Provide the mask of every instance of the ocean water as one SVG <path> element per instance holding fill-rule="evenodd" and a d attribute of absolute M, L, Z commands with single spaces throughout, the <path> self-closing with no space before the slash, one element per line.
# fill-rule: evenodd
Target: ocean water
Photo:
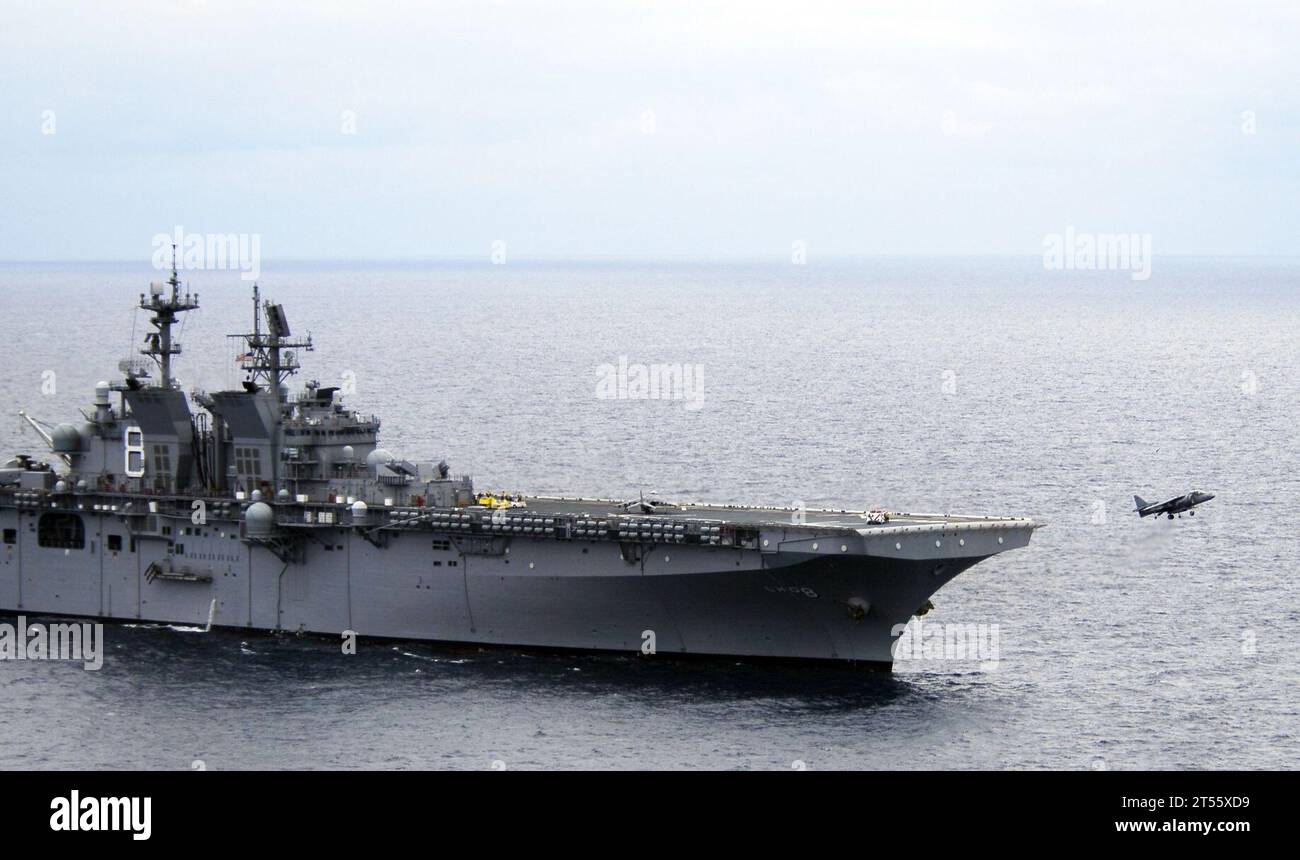
<path fill-rule="evenodd" d="M 340 660 L 337 642 L 144 625 L 109 627 L 107 664 L 98 673 L 59 663 L 0 662 L 0 768 L 212 768 L 1295 768 L 1300 765 L 1300 544 L 1294 531 L 1300 392 L 1300 259 L 1157 259 L 1148 282 L 1118 272 L 1046 271 L 1038 258 L 887 258 L 790 263 L 544 263 L 264 264 L 264 295 L 284 303 L 295 333 L 313 332 L 318 350 L 301 356 L 306 378 L 355 387 L 351 405 L 382 416 L 384 447 L 410 459 L 443 459 L 487 489 L 629 498 L 641 490 L 683 500 L 1025 515 L 1047 522 L 1028 547 L 980 563 L 939 592 L 923 624 L 997 625 L 997 663 L 923 659 L 891 675 L 853 670 L 363 643 L 358 656 Z M 39 439 L 19 428 L 17 409 L 51 421 L 70 420 L 148 328 L 132 303 L 157 273 L 146 266 L 7 264 L 0 268 L 0 316 L 7 330 L 6 371 L 0 378 L 0 447 L 39 453 Z M 191 272 L 204 306 L 187 321 L 179 376 L 209 390 L 237 384 L 230 333 L 248 329 L 249 287 L 233 272 Z M 702 377 L 701 399 L 613 400 L 596 396 L 602 365 L 690 364 Z M 1192 518 L 1138 520 L 1131 496 L 1159 500 L 1196 487 L 1218 494 Z"/>

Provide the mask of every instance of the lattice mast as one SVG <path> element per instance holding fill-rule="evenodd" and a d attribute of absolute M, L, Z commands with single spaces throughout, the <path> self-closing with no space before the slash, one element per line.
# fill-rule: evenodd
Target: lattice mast
<path fill-rule="evenodd" d="M 145 339 L 146 347 L 140 350 L 141 354 L 150 358 L 157 364 L 160 376 L 157 384 L 165 389 L 176 387 L 172 366 L 174 357 L 182 354 L 182 345 L 173 338 L 172 329 L 181 314 L 199 308 L 199 294 L 189 292 L 188 286 L 183 293 L 176 266 L 176 247 L 173 243 L 172 268 L 169 279 L 164 283 L 154 283 L 150 285 L 150 294 L 140 294 L 139 308 L 151 312 L 150 323 L 158 330 L 147 335 Z"/>
<path fill-rule="evenodd" d="M 300 369 L 295 350 L 314 351 L 311 335 L 294 339 L 281 304 L 261 301 L 259 286 L 253 286 L 254 325 L 253 332 L 229 336 L 244 341 L 248 351 L 237 357 L 241 367 L 247 374 L 247 382 L 264 385 L 279 396 L 282 402 L 286 400 L 285 382 Z M 265 332 L 262 324 L 265 316 Z"/>

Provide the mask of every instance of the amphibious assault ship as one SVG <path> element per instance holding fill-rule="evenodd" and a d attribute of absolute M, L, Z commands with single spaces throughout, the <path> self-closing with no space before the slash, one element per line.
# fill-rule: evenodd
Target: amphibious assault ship
<path fill-rule="evenodd" d="M 809 659 L 891 665 L 891 643 L 941 586 L 984 558 L 1027 544 L 1036 525 L 1031 519 L 712 506 L 639 498 L 632 502 L 478 494 L 469 477 L 454 476 L 446 463 L 412 463 L 379 447 L 379 420 L 346 407 L 337 388 L 311 382 L 292 392 L 301 352 L 313 350 L 311 337 L 293 337 L 284 309 L 254 294 L 253 332 L 237 335 L 245 379 L 240 390 L 186 393 L 172 372 L 181 348 L 172 331 L 182 315 L 199 307 L 199 296 L 181 283 L 173 266 L 170 278 L 139 297 L 152 327 L 140 355 L 119 365 L 120 377 L 96 385 L 93 403 L 75 423 L 48 424 L 21 413 L 50 448 L 47 462 L 22 453 L 0 468 L 0 611 L 232 628 L 493 645 L 653 654 Z"/>

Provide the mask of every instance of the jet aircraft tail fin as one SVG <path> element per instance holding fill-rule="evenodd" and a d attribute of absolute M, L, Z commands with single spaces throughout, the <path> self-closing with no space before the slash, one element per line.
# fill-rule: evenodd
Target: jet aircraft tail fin
<path fill-rule="evenodd" d="M 1136 506 L 1136 510 L 1140 511 L 1142 509 L 1146 507 L 1148 503 L 1138 495 L 1134 495 L 1134 501 Z"/>

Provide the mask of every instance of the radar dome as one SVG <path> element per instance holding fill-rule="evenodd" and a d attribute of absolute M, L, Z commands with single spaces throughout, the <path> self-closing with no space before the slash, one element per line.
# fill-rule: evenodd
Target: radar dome
<path fill-rule="evenodd" d="M 66 454 L 81 450 L 81 434 L 76 426 L 68 423 L 58 425 L 51 433 L 51 445 L 55 453 Z"/>
<path fill-rule="evenodd" d="M 273 530 L 275 517 L 273 509 L 264 502 L 256 502 L 245 511 L 245 522 L 248 534 L 255 537 L 262 537 L 269 536 Z"/>
<path fill-rule="evenodd" d="M 343 447 L 341 454 L 343 462 L 350 463 L 354 462 L 356 454 L 354 446 L 347 445 Z"/>
<path fill-rule="evenodd" d="M 363 500 L 358 500 L 351 505 L 351 510 L 354 520 L 363 520 L 367 517 L 368 511 L 368 506 Z"/>
<path fill-rule="evenodd" d="M 394 459 L 393 455 L 388 451 L 384 449 L 376 449 L 367 455 L 366 461 L 367 467 L 373 468 L 386 463 Z"/>

